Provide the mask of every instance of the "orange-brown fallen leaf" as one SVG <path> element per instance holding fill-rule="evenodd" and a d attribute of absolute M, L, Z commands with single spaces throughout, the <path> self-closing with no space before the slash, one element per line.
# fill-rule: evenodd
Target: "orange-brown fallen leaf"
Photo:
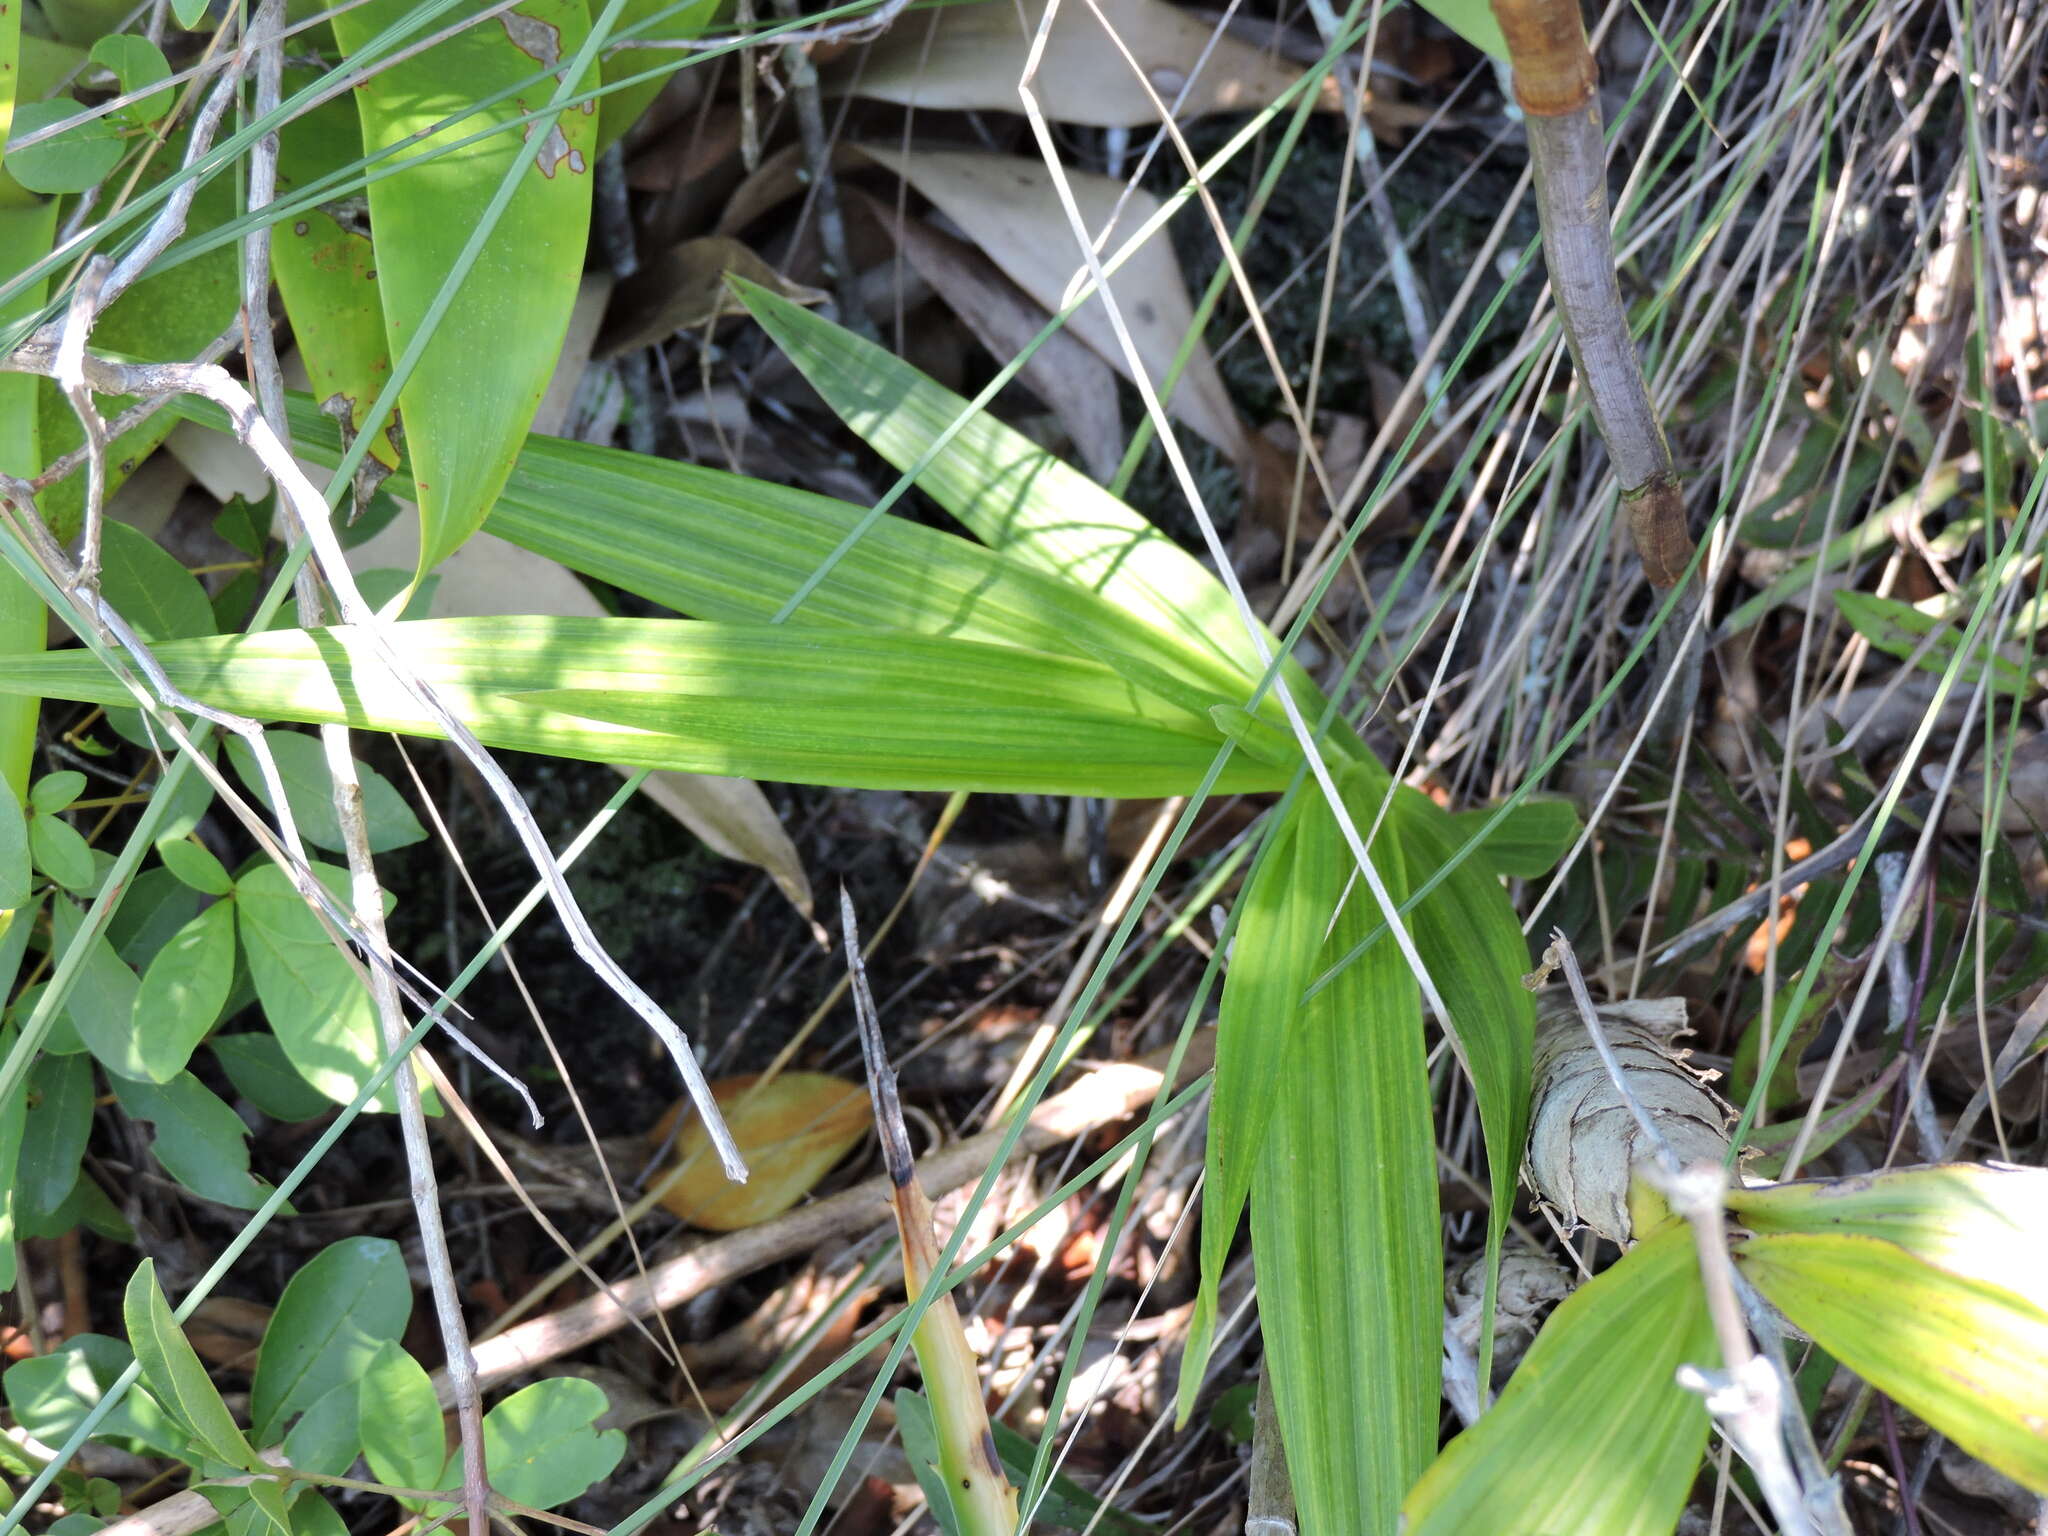
<path fill-rule="evenodd" d="M 746 1184 L 729 1183 L 711 1151 L 700 1120 L 693 1117 L 676 1139 L 673 1161 L 686 1164 L 686 1170 L 661 1203 L 685 1222 L 713 1231 L 734 1231 L 769 1219 L 792 1207 L 864 1136 L 869 1121 L 863 1087 L 820 1073 L 786 1072 L 756 1089 L 757 1074 L 730 1078 L 713 1085 L 713 1093 L 752 1173 Z M 665 1143 L 684 1105 L 678 1104 L 657 1126 L 651 1139 Z"/>

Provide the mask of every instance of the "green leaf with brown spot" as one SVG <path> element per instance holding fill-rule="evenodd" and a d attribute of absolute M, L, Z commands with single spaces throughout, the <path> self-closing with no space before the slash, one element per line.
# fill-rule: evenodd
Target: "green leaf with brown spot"
<path fill-rule="evenodd" d="M 518 119 L 544 106 L 560 85 L 559 72 L 588 35 L 588 15 L 580 0 L 528 0 L 375 74 L 354 92 L 365 153 L 396 152 L 401 170 L 369 185 L 372 242 L 390 354 L 399 359 L 430 323 L 433 331 L 399 398 L 422 522 L 419 574 L 439 563 L 477 529 L 507 479 L 559 356 L 582 271 L 590 213 L 597 121 L 595 101 L 567 110 L 544 133 Z M 333 16 L 336 38 L 351 62 L 379 52 L 380 34 L 414 12 L 413 0 L 373 0 Z M 518 185 L 445 312 L 431 319 L 437 296 L 509 174 Z"/>

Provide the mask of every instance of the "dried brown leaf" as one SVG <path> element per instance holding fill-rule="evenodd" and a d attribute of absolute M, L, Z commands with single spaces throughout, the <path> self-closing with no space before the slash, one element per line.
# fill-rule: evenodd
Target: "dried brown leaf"
<path fill-rule="evenodd" d="M 1299 77 L 1300 69 L 1209 24 L 1164 0 L 1098 0 L 1100 17 L 1089 4 L 1062 4 L 1053 20 L 1034 86 L 1049 119 L 1098 127 L 1152 126 L 1161 119 L 1150 94 L 1104 29 L 1105 22 L 1135 59 L 1158 98 L 1182 120 L 1213 113 L 1255 111 L 1271 103 Z M 865 60 L 847 60 L 823 81 L 827 93 L 859 95 L 926 109 L 1016 111 L 1028 52 L 1045 14 L 1047 0 L 1025 0 L 1021 6 L 969 5 L 944 7 L 932 13 L 930 26 L 900 25 L 875 44 Z M 1337 105 L 1333 87 L 1324 93 L 1325 106 Z"/>
<path fill-rule="evenodd" d="M 606 356 L 665 341 L 678 332 L 700 331 L 722 319 L 746 313 L 725 281 L 729 274 L 740 276 L 798 304 L 823 303 L 827 294 L 787 278 L 739 240 L 723 234 L 682 241 L 656 256 L 631 278 L 619 285 L 605 330 L 597 346 L 598 355 Z"/>
<path fill-rule="evenodd" d="M 1033 341 L 1050 316 L 973 246 L 937 232 L 920 219 L 899 219 L 876 200 L 867 198 L 878 224 L 894 236 L 905 260 L 999 361 L 1007 362 Z M 1064 329 L 1046 338 L 1024 363 L 1021 378 L 1055 414 L 1071 440 L 1084 469 L 1094 478 L 1106 482 L 1115 471 L 1124 445 L 1115 377 L 1107 362 Z"/>
<path fill-rule="evenodd" d="M 1037 159 L 957 151 L 903 151 L 871 144 L 862 150 L 874 162 L 898 174 L 927 198 L 1031 298 L 1051 312 L 1062 308 L 1070 281 L 1083 264 L 1049 170 Z M 1162 230 L 1109 280 L 1144 366 L 1155 383 L 1164 379 L 1193 321 L 1193 309 L 1171 244 Z M 1247 454 L 1247 437 L 1205 343 L 1196 348 L 1168 405 L 1173 416 L 1238 462 Z M 1066 173 L 1084 225 L 1111 251 L 1157 211 L 1158 199 L 1111 178 L 1080 172 Z M 1100 296 L 1092 298 L 1071 317 L 1068 329 L 1127 378 L 1129 370 Z"/>
<path fill-rule="evenodd" d="M 1540 1005 L 1534 1055 L 1534 1093 L 1527 1169 L 1538 1191 L 1572 1223 L 1581 1224 L 1626 1247 L 1634 1234 L 1628 1198 L 1635 1168 L 1658 1155 L 1608 1073 L 1576 1008 L 1567 1000 Z M 1688 1030 L 1683 999 L 1645 999 L 1602 1005 L 1595 1010 L 1631 1093 L 1682 1164 L 1723 1158 L 1728 1150 L 1729 1108 L 1671 1043 Z"/>

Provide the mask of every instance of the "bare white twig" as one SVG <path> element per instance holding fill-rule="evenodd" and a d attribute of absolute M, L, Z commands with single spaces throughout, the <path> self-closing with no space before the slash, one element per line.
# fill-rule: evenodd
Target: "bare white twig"
<path fill-rule="evenodd" d="M 1784 1536 L 1849 1536 L 1850 1529 L 1832 1478 L 1817 1485 L 1803 1483 L 1787 1451 L 1791 1423 L 1798 1421 L 1797 1400 L 1780 1363 L 1753 1349 L 1726 1243 L 1724 1212 L 1727 1173 L 1718 1164 L 1697 1163 L 1658 1183 L 1673 1210 L 1691 1225 L 1709 1310 L 1722 1351 L 1724 1370 L 1714 1373 L 1688 1364 L 1679 1369 L 1678 1384 L 1700 1394 L 1728 1440 L 1750 1466 Z"/>
<path fill-rule="evenodd" d="M 393 1075 L 412 1200 L 444 1353 L 449 1391 L 457 1416 L 463 1472 L 464 1500 L 472 1532 L 488 1531 L 485 1514 L 490 1494 L 483 1439 L 481 1391 L 439 1207 L 437 1183 L 416 1071 L 409 1054 Z M 362 794 L 345 726 L 328 725 L 321 732 L 351 875 L 355 917 L 381 952 L 388 948 L 380 891 L 369 846 Z M 371 990 L 386 1055 L 400 1051 L 409 1032 L 389 967 L 376 967 L 371 972 Z"/>
<path fill-rule="evenodd" d="M 463 1472 L 464 1503 L 472 1532 L 484 1532 L 490 1495 L 474 1360 L 439 1205 L 439 1191 L 416 1072 L 409 1054 L 398 1065 L 392 1081 L 409 1178 L 409 1188 L 456 1411 Z M 409 1033 L 389 957 L 391 952 L 369 838 L 361 784 L 346 724 L 327 724 L 319 730 L 330 778 L 333 804 L 350 873 L 352 917 L 366 951 L 387 961 L 370 968 L 369 988 L 385 1053 L 399 1054 Z M 257 386 L 263 420 L 281 443 L 289 441 L 284 390 L 270 319 L 270 225 L 258 224 L 244 243 L 243 296 L 250 373 Z M 276 109 L 282 81 L 282 0 L 261 0 L 248 31 L 248 47 L 257 54 L 256 112 L 260 118 Z M 275 195 L 278 138 L 272 133 L 259 139 L 252 152 L 248 194 L 252 212 L 266 208 Z M 301 627 L 315 628 L 326 620 L 324 604 L 313 568 L 302 564 L 294 580 Z M 303 536 L 303 524 L 288 510 L 292 534 Z"/>

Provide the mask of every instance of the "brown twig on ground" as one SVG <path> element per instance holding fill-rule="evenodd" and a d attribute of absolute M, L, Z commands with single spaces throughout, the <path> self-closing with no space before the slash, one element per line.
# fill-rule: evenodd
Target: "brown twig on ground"
<path fill-rule="evenodd" d="M 679 1305 L 705 1290 L 802 1253 L 828 1239 L 872 1227 L 884 1219 L 891 1186 L 887 1176 L 881 1176 L 757 1226 L 713 1240 L 603 1294 L 523 1324 L 475 1346 L 479 1384 L 483 1390 L 628 1326 L 631 1320 Z M 1209 1070 L 1213 1048 L 1211 1035 L 1203 1031 L 1190 1044 L 1176 1084 L 1164 1082 L 1170 1047 L 1136 1062 L 1100 1066 L 1034 1111 L 1010 1156 L 1026 1157 L 1142 1111 L 1155 1097 Z M 1008 1131 L 999 1126 L 928 1156 L 917 1165 L 918 1176 L 929 1192 L 942 1194 L 980 1177 L 1000 1150 Z M 434 1383 L 444 1405 L 450 1401 L 445 1377 L 437 1373 Z"/>

